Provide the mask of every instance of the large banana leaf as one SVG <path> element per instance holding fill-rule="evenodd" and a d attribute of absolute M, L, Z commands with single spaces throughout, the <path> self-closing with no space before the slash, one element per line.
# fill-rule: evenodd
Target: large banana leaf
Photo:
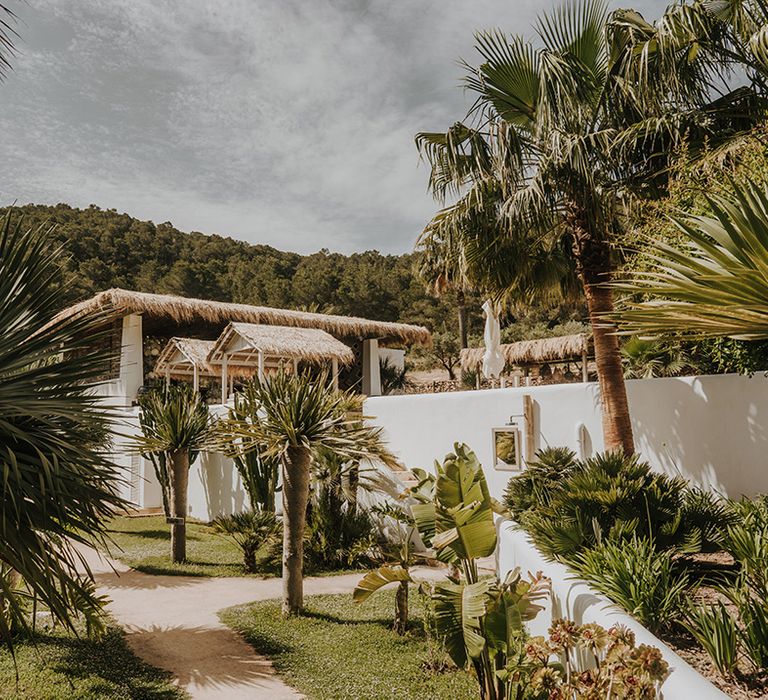
<path fill-rule="evenodd" d="M 384 586 L 391 583 L 405 581 L 412 582 L 412 579 L 408 571 L 401 566 L 392 566 L 386 565 L 378 568 L 367 573 L 358 583 L 353 592 L 353 600 L 358 603 L 361 603 L 368 599 L 372 594 Z"/>
<path fill-rule="evenodd" d="M 464 667 L 470 659 L 476 659 L 480 657 L 485 648 L 486 643 L 482 633 L 481 621 L 486 611 L 486 604 L 489 598 L 488 591 L 493 581 L 488 579 L 470 585 L 458 584 L 448 581 L 435 584 L 432 596 L 434 606 L 435 624 L 439 638 L 443 641 L 446 651 L 457 666 Z"/>
<path fill-rule="evenodd" d="M 459 559 L 471 559 L 489 556 L 495 551 L 497 539 L 493 516 L 492 501 L 482 468 L 474 452 L 465 445 L 456 443 L 453 452 L 448 455 L 439 471 L 435 487 L 435 533 L 431 545 L 437 550 L 450 549 Z"/>

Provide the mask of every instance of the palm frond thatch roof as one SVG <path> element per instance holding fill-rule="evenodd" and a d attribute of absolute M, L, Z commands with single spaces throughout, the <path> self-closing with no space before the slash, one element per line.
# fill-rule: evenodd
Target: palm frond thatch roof
<path fill-rule="evenodd" d="M 252 358 L 253 362 L 259 350 L 265 357 L 285 359 L 293 359 L 317 363 L 336 359 L 341 364 L 346 365 L 354 362 L 355 356 L 351 348 L 324 331 L 317 328 L 301 328 L 234 322 L 229 324 L 209 352 L 206 360 L 210 363 L 221 363 L 225 353 L 232 356 L 235 362 Z"/>
<path fill-rule="evenodd" d="M 584 352 L 590 353 L 591 349 L 589 336 L 585 334 L 574 334 L 565 336 L 523 341 L 500 345 L 500 351 L 508 365 L 522 365 L 571 360 L 582 358 Z M 485 347 L 461 349 L 461 367 L 466 370 L 473 369 L 482 364 Z"/>
<path fill-rule="evenodd" d="M 378 321 L 361 318 L 206 300 L 169 295 L 145 293 L 115 288 L 98 293 L 93 297 L 70 307 L 59 314 L 59 318 L 97 313 L 112 312 L 117 315 L 140 314 L 155 327 L 174 326 L 184 328 L 193 328 L 209 325 L 208 334 L 211 338 L 217 337 L 226 324 L 233 322 L 320 329 L 337 337 L 361 339 L 377 338 L 385 342 L 412 344 L 428 344 L 432 341 L 429 331 L 424 327 L 408 324 Z"/>

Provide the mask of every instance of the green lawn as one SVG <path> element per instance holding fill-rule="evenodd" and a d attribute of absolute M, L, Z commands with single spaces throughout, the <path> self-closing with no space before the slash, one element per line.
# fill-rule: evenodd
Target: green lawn
<path fill-rule="evenodd" d="M 79 639 L 58 629 L 41 634 L 32 641 L 17 640 L 15 644 L 16 662 L 20 679 L 17 686 L 13 660 L 7 649 L 0 647 L 0 699 L 12 700 L 181 700 L 189 696 L 171 683 L 167 674 L 144 663 L 129 650 L 120 628 L 110 627 L 106 635 L 98 641 Z"/>
<path fill-rule="evenodd" d="M 411 592 L 412 626 L 408 635 L 400 637 L 391 630 L 394 593 L 385 591 L 361 605 L 353 603 L 350 594 L 307 597 L 307 615 L 297 618 L 281 619 L 279 602 L 269 601 L 240 606 L 223 611 L 221 620 L 238 631 L 260 652 L 270 656 L 278 672 L 287 682 L 312 700 L 434 700 L 440 698 L 455 700 L 475 700 L 480 696 L 475 680 L 466 672 L 455 669 L 439 672 L 428 670 L 425 663 L 429 655 L 421 621 L 421 605 L 415 590 Z"/>
<path fill-rule="evenodd" d="M 111 555 L 138 570 L 150 574 L 201 576 L 244 576 L 241 551 L 232 540 L 216 533 L 210 525 L 188 520 L 187 529 L 187 553 L 188 561 L 182 564 L 173 564 L 170 560 L 170 530 L 164 516 L 145 517 L 117 517 L 110 524 L 110 533 L 114 543 L 110 548 Z"/>

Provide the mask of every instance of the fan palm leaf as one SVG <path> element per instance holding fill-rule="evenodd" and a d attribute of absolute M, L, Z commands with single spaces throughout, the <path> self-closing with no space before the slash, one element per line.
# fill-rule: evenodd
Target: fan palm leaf
<path fill-rule="evenodd" d="M 49 230 L 23 231 L 20 220 L 14 223 L 9 210 L 0 228 L 0 471 L 3 497 L 0 512 L 0 596 L 3 608 L 0 618 L 0 633 L 7 641 L 14 626 L 28 626 L 24 601 L 34 596 L 47 606 L 54 618 L 71 627 L 78 607 L 95 616 L 101 604 L 89 579 L 89 570 L 76 546 L 106 542 L 106 523 L 116 509 L 125 505 L 117 493 L 120 482 L 117 466 L 108 460 L 106 448 L 110 435 L 110 418 L 91 389 L 109 369 L 111 358 L 107 334 L 111 319 L 104 316 L 58 318 L 60 249 L 53 248 Z"/>
<path fill-rule="evenodd" d="M 656 250 L 650 269 L 617 283 L 616 288 L 632 295 L 642 294 L 651 300 L 636 302 L 630 297 L 620 315 L 621 328 L 626 332 L 656 334 L 685 332 L 695 337 L 729 336 L 737 339 L 754 340 L 768 338 L 768 188 L 756 184 L 738 185 L 733 183 L 731 195 L 707 198 L 712 214 L 708 216 L 677 216 L 674 221 L 686 237 L 687 247 L 679 249 L 660 241 L 653 241 Z"/>

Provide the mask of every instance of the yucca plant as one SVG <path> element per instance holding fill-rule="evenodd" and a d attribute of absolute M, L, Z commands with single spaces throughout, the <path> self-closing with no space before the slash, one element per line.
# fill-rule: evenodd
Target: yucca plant
<path fill-rule="evenodd" d="M 110 368 L 112 356 L 106 348 L 113 318 L 98 314 L 81 317 L 57 317 L 63 290 L 60 273 L 63 251 L 55 246 L 50 229 L 25 231 L 9 210 L 0 225 L 0 480 L 2 491 L 0 523 L 0 636 L 9 641 L 13 628 L 29 628 L 26 602 L 36 598 L 56 620 L 72 628 L 77 610 L 86 612 L 90 620 L 97 621 L 102 601 L 96 594 L 88 568 L 75 545 L 106 544 L 106 524 L 115 511 L 127 505 L 117 494 L 120 485 L 119 468 L 108 459 L 106 450 L 111 434 L 110 415 L 91 390 Z"/>
<path fill-rule="evenodd" d="M 605 541 L 591 549 L 587 549 L 572 556 L 569 561 L 580 577 L 586 580 L 653 632 L 669 627 L 679 616 L 686 603 L 686 594 L 691 584 L 686 573 L 676 567 L 671 550 L 660 552 L 648 538 L 634 538 L 620 541 Z"/>
<path fill-rule="evenodd" d="M 693 607 L 688 611 L 684 625 L 709 655 L 719 672 L 725 676 L 731 676 L 736 668 L 738 661 L 739 631 L 735 618 L 731 616 L 723 603 L 719 601 L 717 605 L 707 607 L 703 606 Z"/>
<path fill-rule="evenodd" d="M 140 411 L 143 434 L 135 439 L 140 449 L 145 452 L 163 453 L 167 468 L 170 510 L 171 536 L 171 554 L 174 564 L 186 561 L 186 528 L 189 468 L 211 436 L 212 420 L 206 403 L 186 383 L 152 390 L 142 397 Z"/>
<path fill-rule="evenodd" d="M 282 471 L 283 526 L 283 613 L 288 616 L 303 611 L 303 581 L 304 543 L 307 509 L 310 493 L 310 469 L 314 453 L 321 448 L 331 451 L 343 459 L 353 461 L 377 459 L 394 466 L 395 459 L 384 445 L 380 429 L 365 425 L 361 412 L 362 398 L 350 392 L 341 392 L 333 389 L 326 374 L 313 376 L 309 371 L 296 374 L 278 373 L 264 382 L 253 380 L 252 389 L 257 408 L 254 414 L 255 420 L 243 422 L 232 418 L 222 422 L 219 429 L 219 442 L 225 446 L 240 440 L 250 441 L 258 445 L 264 457 L 280 459 Z"/>
<path fill-rule="evenodd" d="M 279 459 L 266 456 L 253 441 L 239 439 L 233 444 L 230 453 L 249 498 L 252 509 L 274 512 L 280 467 Z M 234 405 L 229 414 L 231 419 L 244 423 L 257 421 L 258 400 L 255 395 L 253 383 L 248 383 L 234 396 Z"/>

